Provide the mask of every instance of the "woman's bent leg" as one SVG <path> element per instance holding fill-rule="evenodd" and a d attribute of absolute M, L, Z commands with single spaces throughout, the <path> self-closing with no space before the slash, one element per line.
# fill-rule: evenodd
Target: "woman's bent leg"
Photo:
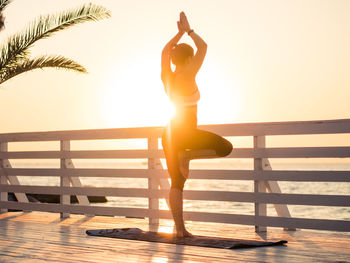
<path fill-rule="evenodd" d="M 185 139 L 181 140 L 180 146 L 182 150 L 178 153 L 178 161 L 181 172 L 186 179 L 188 178 L 189 170 L 189 161 L 193 159 L 202 159 L 222 157 L 228 155 L 232 150 L 232 144 L 227 140 L 216 134 L 198 129 L 194 129 L 187 133 Z"/>
<path fill-rule="evenodd" d="M 180 160 L 181 158 L 184 160 L 183 163 L 189 162 L 189 160 L 196 159 L 202 159 L 217 158 L 219 157 L 216 151 L 212 149 L 203 149 L 199 150 L 192 150 L 184 151 L 180 152 L 179 157 Z"/>
<path fill-rule="evenodd" d="M 220 136 L 213 133 L 197 129 L 196 128 L 188 137 L 184 143 L 185 144 L 183 147 L 188 150 L 180 152 L 181 157 L 189 159 L 214 158 L 227 156 L 232 150 L 232 144 L 227 140 Z"/>

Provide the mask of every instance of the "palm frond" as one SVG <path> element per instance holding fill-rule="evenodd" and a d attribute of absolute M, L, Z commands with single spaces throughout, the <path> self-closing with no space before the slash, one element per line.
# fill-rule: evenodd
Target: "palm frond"
<path fill-rule="evenodd" d="M 0 84 L 6 81 L 15 76 L 25 72 L 37 69 L 50 68 L 54 68 L 72 70 L 82 73 L 87 73 L 86 69 L 82 66 L 76 62 L 70 59 L 66 58 L 62 56 L 43 56 L 32 59 L 28 59 L 22 60 L 16 63 L 11 65 L 11 67 L 5 67 L 0 70 Z"/>
<path fill-rule="evenodd" d="M 0 31 L 3 30 L 5 23 L 5 18 L 2 12 L 6 7 L 6 6 L 12 2 L 12 0 L 0 0 Z"/>
<path fill-rule="evenodd" d="M 0 11 L 3 11 L 7 6 L 9 4 L 13 1 L 11 0 L 0 0 Z"/>
<path fill-rule="evenodd" d="M 8 42 L 1 48 L 0 55 L 0 68 L 3 68 L 5 65 L 14 63 L 27 57 L 29 53 L 29 48 L 37 41 L 48 37 L 57 32 L 71 27 L 78 24 L 89 21 L 95 21 L 110 17 L 110 11 L 101 6 L 90 4 L 71 10 L 65 11 L 55 15 L 51 15 L 41 16 L 37 19 L 33 21 L 25 31 L 16 34 L 9 38 Z"/>

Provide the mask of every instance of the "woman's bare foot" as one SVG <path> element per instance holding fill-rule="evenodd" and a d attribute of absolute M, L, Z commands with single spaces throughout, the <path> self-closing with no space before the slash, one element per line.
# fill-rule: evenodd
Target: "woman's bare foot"
<path fill-rule="evenodd" d="M 178 155 L 180 170 L 184 178 L 188 179 L 189 171 L 189 161 L 190 161 L 189 159 L 185 157 L 185 153 L 181 152 L 180 151 Z"/>
<path fill-rule="evenodd" d="M 194 237 L 191 233 L 186 230 L 184 230 L 184 231 L 176 233 L 176 237 L 180 238 L 187 237 Z"/>

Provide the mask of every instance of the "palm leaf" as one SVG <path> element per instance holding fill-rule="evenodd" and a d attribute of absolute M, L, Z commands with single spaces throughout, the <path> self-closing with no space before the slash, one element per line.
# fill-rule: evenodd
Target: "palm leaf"
<path fill-rule="evenodd" d="M 0 0 L 0 29 L 1 31 L 4 27 L 4 23 L 5 25 L 4 21 L 5 19 L 2 12 L 6 7 L 6 6 L 12 2 L 12 0 Z"/>
<path fill-rule="evenodd" d="M 8 43 L 3 46 L 0 53 L 0 69 L 7 66 L 10 66 L 20 60 L 24 59 L 28 56 L 30 47 L 37 41 L 41 39 L 47 38 L 57 32 L 87 21 L 95 21 L 110 17 L 110 13 L 106 8 L 96 5 L 90 4 L 88 5 L 84 5 L 75 9 L 62 12 L 56 15 L 41 16 L 37 19 L 33 21 L 25 31 L 16 34 L 9 38 Z"/>
<path fill-rule="evenodd" d="M 76 62 L 70 59 L 66 58 L 62 56 L 43 56 L 38 58 L 30 59 L 25 59 L 11 65 L 11 67 L 5 67 L 0 70 L 0 84 L 15 76 L 25 72 L 37 69 L 50 68 L 56 68 L 72 70 L 83 73 L 87 73 L 86 69 L 82 66 Z"/>
<path fill-rule="evenodd" d="M 3 11 L 6 7 L 6 6 L 12 2 L 12 0 L 0 0 L 0 11 Z"/>

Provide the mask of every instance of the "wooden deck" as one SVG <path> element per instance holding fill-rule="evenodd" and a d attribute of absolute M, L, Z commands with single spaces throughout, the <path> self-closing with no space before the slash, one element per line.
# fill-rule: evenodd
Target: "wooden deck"
<path fill-rule="evenodd" d="M 84 230 L 91 229 L 126 227 L 138 227 L 145 230 L 149 229 L 148 221 L 143 219 L 119 218 L 97 216 L 91 217 L 80 215 L 73 215 L 66 219 L 60 219 L 59 213 L 33 212 L 11 212 L 0 214 L 0 262 L 149 262 L 289 262 L 350 262 L 350 233 L 306 230 L 286 231 L 279 229 L 269 228 L 267 233 L 256 234 L 253 227 L 207 223 L 189 222 L 188 227 L 195 234 L 260 240 L 265 239 L 269 240 L 284 239 L 289 241 L 288 245 L 284 247 L 265 247 L 249 249 L 228 250 L 176 245 L 124 240 L 87 236 Z M 171 221 L 163 220 L 158 231 L 167 232 L 172 230 Z"/>

